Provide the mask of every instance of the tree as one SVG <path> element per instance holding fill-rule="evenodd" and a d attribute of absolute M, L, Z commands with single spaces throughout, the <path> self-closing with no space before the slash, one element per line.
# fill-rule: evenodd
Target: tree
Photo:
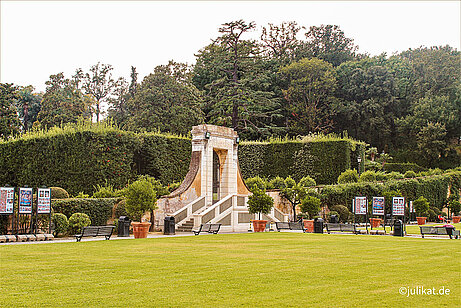
<path fill-rule="evenodd" d="M 309 185 L 310 181 L 300 180 L 297 184 L 291 177 L 285 178 L 285 185 L 286 187 L 281 190 L 280 195 L 288 201 L 289 201 L 292 206 L 293 214 L 293 221 L 297 221 L 296 211 L 296 207 L 301 204 L 302 200 L 304 200 L 307 195 L 308 191 L 308 186 L 303 185 Z"/>
<path fill-rule="evenodd" d="M 418 148 L 422 156 L 424 156 L 428 162 L 429 166 L 434 167 L 434 163 L 443 153 L 447 146 L 445 141 L 446 131 L 444 124 L 437 123 L 433 123 L 429 122 L 425 127 L 421 129 L 417 136 L 417 142 Z"/>
<path fill-rule="evenodd" d="M 353 39 L 347 38 L 338 25 L 321 25 L 319 26 L 311 26 L 309 30 L 305 35 L 307 40 L 298 54 L 298 58 L 311 57 L 316 57 L 330 63 L 335 67 L 340 65 L 341 63 L 355 59 L 355 53 L 359 47 L 354 45 Z"/>
<path fill-rule="evenodd" d="M 128 117 L 124 123 L 126 128 L 133 130 L 140 130 L 170 132 L 180 134 L 187 134 L 192 126 L 203 122 L 203 117 L 200 105 L 202 99 L 199 91 L 191 84 L 189 68 L 184 64 L 171 62 L 167 65 L 159 66 L 155 68 L 153 73 L 145 77 L 143 81 L 139 86 L 133 99 L 129 99 L 126 103 L 126 110 Z"/>
<path fill-rule="evenodd" d="M 302 200 L 300 207 L 302 212 L 304 213 L 308 213 L 310 219 L 312 219 L 319 213 L 320 209 L 320 199 L 313 196 L 308 196 Z"/>
<path fill-rule="evenodd" d="M 413 206 L 417 215 L 417 216 L 421 217 L 427 214 L 427 212 L 429 209 L 429 203 L 425 197 L 421 196 L 419 198 L 413 201 Z"/>
<path fill-rule="evenodd" d="M 8 137 L 16 135 L 20 133 L 20 123 L 18 115 L 15 107 L 14 106 L 15 100 L 19 99 L 18 91 L 17 87 L 12 84 L 4 83 L 0 83 L 0 139 L 4 139 Z"/>
<path fill-rule="evenodd" d="M 100 64 L 99 62 L 90 68 L 90 72 L 85 74 L 83 80 L 83 88 L 85 92 L 93 97 L 95 101 L 95 105 L 96 121 L 99 123 L 101 111 L 101 103 L 106 102 L 109 97 L 112 93 L 116 85 L 116 81 L 112 78 L 112 74 L 113 66 L 105 64 Z"/>
<path fill-rule="evenodd" d="M 66 123 L 75 123 L 80 119 L 88 119 L 89 115 L 84 95 L 76 88 L 72 80 L 65 79 L 63 73 L 50 76 L 50 80 L 46 82 L 47 87 L 43 99 L 41 109 L 37 118 L 41 126 L 51 127 Z"/>
<path fill-rule="evenodd" d="M 306 135 L 312 132 L 325 132 L 332 128 L 333 124 L 331 118 L 330 105 L 335 88 L 336 82 L 335 72 L 330 64 L 319 59 L 314 58 L 312 59 L 303 59 L 282 68 L 281 73 L 286 85 L 283 91 L 286 102 L 286 108 L 290 115 L 288 122 L 291 132 L 295 134 Z"/>
<path fill-rule="evenodd" d="M 266 194 L 266 193 L 265 189 L 261 190 L 258 186 L 254 186 L 252 190 L 252 195 L 249 196 L 248 201 L 248 209 L 251 214 L 254 214 L 259 213 L 259 219 L 261 219 L 261 214 L 265 214 L 267 215 L 271 210 L 273 206 L 273 198 Z"/>
<path fill-rule="evenodd" d="M 297 39 L 297 34 L 301 29 L 296 22 L 293 21 L 289 22 L 284 22 L 280 25 L 276 25 L 269 23 L 267 27 L 263 27 L 261 37 L 263 49 L 267 56 L 278 60 L 285 65 L 294 60 L 297 50 L 301 45 L 301 41 Z"/>
<path fill-rule="evenodd" d="M 37 119 L 39 113 L 41 108 L 42 95 L 38 93 L 34 93 L 34 87 L 30 86 L 22 87 L 17 91 L 19 96 L 16 102 L 16 104 L 18 111 L 22 124 L 23 131 L 27 131 Z"/>
<path fill-rule="evenodd" d="M 205 96 L 205 102 L 204 109 L 207 122 L 219 125 L 229 126 L 237 130 L 241 134 L 255 138 L 270 135 L 272 129 L 276 126 L 275 121 L 280 118 L 279 107 L 279 101 L 269 88 L 269 76 L 258 46 L 256 42 L 242 39 L 243 35 L 255 28 L 254 23 L 247 23 L 240 20 L 224 24 L 218 31 L 222 34 L 213 43 L 201 50 L 197 56 L 197 62 L 194 68 L 194 74 L 193 81 L 199 90 L 204 90 Z"/>

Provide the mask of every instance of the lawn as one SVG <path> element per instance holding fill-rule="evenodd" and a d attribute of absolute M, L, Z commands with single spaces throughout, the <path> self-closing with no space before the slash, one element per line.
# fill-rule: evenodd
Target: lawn
<path fill-rule="evenodd" d="M 412 224 L 414 225 L 407 225 L 405 226 L 407 234 L 418 235 L 420 235 L 420 226 L 418 225 Z M 442 226 L 445 224 L 443 223 L 428 223 L 423 226 Z M 461 228 L 461 223 L 457 223 L 459 224 L 451 224 L 458 230 L 460 230 Z M 386 228 L 386 232 L 388 233 L 392 230 L 391 229 L 388 225 Z M 383 227 L 377 227 L 379 228 L 374 228 L 372 229 L 383 230 Z M 361 227 L 358 229 L 365 229 L 365 227 Z M 428 238 L 432 236 L 430 235 L 426 236 L 428 237 Z M 368 230 L 370 230 L 370 226 L 369 225 Z"/>
<path fill-rule="evenodd" d="M 89 241 L 66 243 L 0 246 L 1 307 L 37 306 L 122 307 L 233 307 L 237 306 L 276 307 L 354 307 L 363 306 L 384 307 L 411 306 L 415 307 L 434 306 L 459 307 L 461 295 L 460 277 L 461 265 L 461 240 L 447 240 L 404 238 L 385 236 L 307 234 L 298 233 L 264 233 L 260 234 L 226 234 L 185 237 L 134 240 Z M 449 295 L 399 295 L 399 289 L 403 287 L 444 288 L 450 289 Z"/>

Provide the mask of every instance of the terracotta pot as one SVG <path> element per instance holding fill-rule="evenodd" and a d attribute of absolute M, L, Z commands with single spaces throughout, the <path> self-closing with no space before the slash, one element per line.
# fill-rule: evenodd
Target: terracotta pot
<path fill-rule="evenodd" d="M 147 236 L 151 223 L 149 222 L 132 222 L 133 229 L 133 233 L 135 238 L 147 238 Z"/>
<path fill-rule="evenodd" d="M 452 216 L 452 219 L 453 223 L 459 223 L 461 219 L 461 216 Z"/>
<path fill-rule="evenodd" d="M 427 217 L 416 217 L 418 224 L 419 225 L 424 225 L 426 222 Z"/>
<path fill-rule="evenodd" d="M 380 226 L 381 220 L 380 218 L 370 218 L 370 222 L 373 228 L 378 228 Z"/>
<path fill-rule="evenodd" d="M 304 226 L 304 227 L 308 233 L 313 233 L 314 231 L 314 220 L 303 220 Z"/>
<path fill-rule="evenodd" d="M 254 232 L 264 232 L 266 225 L 268 221 L 266 220 L 252 220 Z"/>

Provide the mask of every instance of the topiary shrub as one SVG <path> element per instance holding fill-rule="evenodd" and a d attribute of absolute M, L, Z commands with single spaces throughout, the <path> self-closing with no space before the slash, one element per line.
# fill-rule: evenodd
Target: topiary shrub
<path fill-rule="evenodd" d="M 421 196 L 419 198 L 412 202 L 417 216 L 420 217 L 422 217 L 426 215 L 429 209 L 429 203 L 425 197 Z"/>
<path fill-rule="evenodd" d="M 337 181 L 338 183 L 339 184 L 354 183 L 358 182 L 359 178 L 358 174 L 356 170 L 351 170 L 349 169 L 340 174 Z"/>
<path fill-rule="evenodd" d="M 310 219 L 313 219 L 314 216 L 318 215 L 318 214 L 320 210 L 320 199 L 312 196 L 308 196 L 301 202 L 300 207 L 302 212 L 308 214 Z"/>
<path fill-rule="evenodd" d="M 451 208 L 452 215 L 457 216 L 461 210 L 461 203 L 457 200 L 451 200 L 449 204 L 450 210 Z"/>
<path fill-rule="evenodd" d="M 335 205 L 330 208 L 330 211 L 333 211 L 338 213 L 340 220 L 340 221 L 344 223 L 348 221 L 351 215 L 351 213 L 347 207 L 343 205 Z"/>
<path fill-rule="evenodd" d="M 125 192 L 126 196 L 126 204 L 125 208 L 131 219 L 137 222 L 141 222 L 142 216 L 148 211 L 154 210 L 156 207 L 156 200 L 157 202 L 156 194 L 151 183 L 147 180 L 141 179 L 134 182 L 128 186 Z"/>
<path fill-rule="evenodd" d="M 255 185 L 252 192 L 253 194 L 248 197 L 248 210 L 251 214 L 255 214 L 259 213 L 259 219 L 261 219 L 261 213 L 264 214 L 268 214 L 271 210 L 273 206 L 273 198 L 266 194 L 265 190 L 260 189 L 257 185 Z"/>
<path fill-rule="evenodd" d="M 414 171 L 410 170 L 408 171 L 406 171 L 404 175 L 405 178 L 413 178 L 417 177 L 417 175 Z"/>
<path fill-rule="evenodd" d="M 249 190 L 252 191 L 256 188 L 255 187 L 259 188 L 261 190 L 265 190 L 267 187 L 266 181 L 260 177 L 259 176 L 255 176 L 257 177 L 248 178 L 245 182 Z"/>
<path fill-rule="evenodd" d="M 83 227 L 89 226 L 91 225 L 91 221 L 88 215 L 87 215 L 83 213 L 74 213 L 69 219 L 68 221 L 69 225 L 69 230 L 70 234 L 77 234 L 81 232 Z"/>
<path fill-rule="evenodd" d="M 286 188 L 286 184 L 284 179 L 278 176 L 277 176 L 269 182 L 271 189 L 281 189 Z"/>
<path fill-rule="evenodd" d="M 437 215 L 435 211 L 431 208 L 427 211 L 428 217 L 428 221 L 435 222 L 437 222 Z"/>
<path fill-rule="evenodd" d="M 308 176 L 301 178 L 301 181 L 300 179 L 299 184 L 303 187 L 311 187 L 316 185 L 316 181 L 312 178 Z"/>
<path fill-rule="evenodd" d="M 50 187 L 51 191 L 51 199 L 64 199 L 69 198 L 69 193 L 64 189 L 60 187 Z"/>
<path fill-rule="evenodd" d="M 393 171 L 394 172 L 391 172 L 387 174 L 385 174 L 387 179 L 390 180 L 399 179 L 403 179 L 405 178 L 403 174 L 402 173 Z"/>
<path fill-rule="evenodd" d="M 377 181 L 377 173 L 374 171 L 369 170 L 364 172 L 360 175 L 359 182 L 373 182 Z"/>
<path fill-rule="evenodd" d="M 54 213 L 52 216 L 52 223 L 54 226 L 53 236 L 57 237 L 61 234 L 62 235 L 67 233 L 69 224 L 67 218 L 64 214 L 60 213 Z"/>

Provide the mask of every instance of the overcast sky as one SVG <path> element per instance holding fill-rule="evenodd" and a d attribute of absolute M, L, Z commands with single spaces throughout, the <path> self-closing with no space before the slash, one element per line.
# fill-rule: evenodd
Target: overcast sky
<path fill-rule="evenodd" d="M 1 6 L 1 81 L 21 85 L 32 85 L 39 91 L 45 91 L 45 82 L 51 74 L 62 72 L 69 78 L 79 66 L 85 70 L 98 62 L 114 65 L 114 76 L 129 78 L 130 66 L 136 66 L 139 73 L 139 81 L 158 65 L 166 64 L 170 59 L 191 64 L 195 62 L 194 54 L 218 36 L 218 28 L 222 23 L 240 19 L 257 22 L 257 30 L 245 38 L 259 38 L 261 27 L 271 23 L 279 24 L 284 21 L 294 21 L 305 27 L 323 24 L 336 24 L 359 46 L 359 51 L 375 55 L 385 52 L 389 54 L 420 46 L 449 45 L 460 50 L 460 1 L 412 1 L 406 2 L 348 1 L 332 2 L 296 1 L 292 2 L 272 1 L 234 1 L 193 1 L 179 2 L 142 1 L 136 2 L 112 1 L 91 2 L 87 1 L 23 1 L 2 1 Z"/>

